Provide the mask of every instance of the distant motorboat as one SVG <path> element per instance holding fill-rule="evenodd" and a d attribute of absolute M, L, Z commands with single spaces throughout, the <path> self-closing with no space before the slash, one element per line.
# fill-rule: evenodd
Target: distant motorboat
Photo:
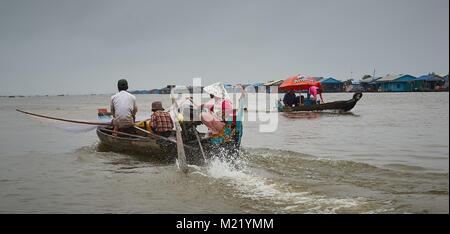
<path fill-rule="evenodd" d="M 304 105 L 293 107 L 287 107 L 283 106 L 279 107 L 279 111 L 282 112 L 296 112 L 313 111 L 334 110 L 345 112 L 347 112 L 354 108 L 354 107 L 358 101 L 362 98 L 362 94 L 363 93 L 359 92 L 354 94 L 352 98 L 346 101 L 339 101 L 331 102 L 320 104 Z"/>

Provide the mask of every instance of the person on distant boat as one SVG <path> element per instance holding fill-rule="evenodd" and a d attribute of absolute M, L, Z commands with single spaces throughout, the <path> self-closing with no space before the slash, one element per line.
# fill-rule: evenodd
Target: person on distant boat
<path fill-rule="evenodd" d="M 118 81 L 118 90 L 119 92 L 112 96 L 110 106 L 113 119 L 112 123 L 114 127 L 114 131 L 117 131 L 130 133 L 134 133 L 134 128 L 135 117 L 138 110 L 136 103 L 136 97 L 128 92 L 127 93 L 128 87 L 128 83 L 126 79 L 122 79 Z"/>
<path fill-rule="evenodd" d="M 302 106 L 304 105 L 305 101 L 305 97 L 302 95 L 300 95 L 299 98 L 300 102 L 299 100 L 299 105 Z"/>
<path fill-rule="evenodd" d="M 300 97 L 298 97 L 296 96 L 294 91 L 292 90 L 290 90 L 284 95 L 283 102 L 286 107 L 289 107 L 298 106 L 300 102 Z"/>
<path fill-rule="evenodd" d="M 313 103 L 319 103 L 317 104 L 321 103 L 319 102 L 324 103 L 324 101 L 322 95 L 322 89 L 316 86 L 311 86 L 309 89 L 309 93 L 311 96 L 311 100 L 312 98 Z M 319 94 L 320 98 L 320 102 L 317 98 L 317 94 Z"/>
<path fill-rule="evenodd" d="M 323 91 L 322 87 L 321 89 L 320 87 L 317 91 L 317 92 L 319 95 L 320 99 L 320 103 L 318 104 L 322 103 L 326 103 L 325 102 L 322 95 Z"/>
<path fill-rule="evenodd" d="M 156 133 L 163 136 L 168 137 L 172 135 L 174 128 L 174 126 L 170 113 L 165 111 L 160 101 L 156 101 L 154 102 L 153 102 L 151 107 L 153 112 L 151 116 L 151 129 Z"/>

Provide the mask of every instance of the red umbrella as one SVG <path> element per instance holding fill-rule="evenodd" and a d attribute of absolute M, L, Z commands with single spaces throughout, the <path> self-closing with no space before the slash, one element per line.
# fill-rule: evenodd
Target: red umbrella
<path fill-rule="evenodd" d="M 313 80 L 315 79 L 311 77 L 297 76 L 292 76 L 287 79 L 280 85 L 280 89 L 285 90 L 293 90 L 297 91 L 302 90 L 306 90 L 313 86 L 321 87 L 321 83 L 317 81 Z"/>

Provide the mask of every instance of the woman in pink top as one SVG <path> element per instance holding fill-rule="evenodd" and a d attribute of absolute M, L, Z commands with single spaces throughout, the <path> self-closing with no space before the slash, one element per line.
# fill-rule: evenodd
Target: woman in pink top
<path fill-rule="evenodd" d="M 204 91 L 210 94 L 211 100 L 207 103 L 203 105 L 204 112 L 202 112 L 201 116 L 201 120 L 208 128 L 212 134 L 216 134 L 220 132 L 223 128 L 225 126 L 225 122 L 233 118 L 233 108 L 232 104 L 224 87 L 222 83 L 215 83 L 215 84 L 205 87 Z"/>
<path fill-rule="evenodd" d="M 321 102 L 324 103 L 324 100 L 322 96 L 322 89 L 318 88 L 320 87 L 315 86 L 311 86 L 309 89 L 309 94 L 312 95 L 314 101 L 318 100 L 317 99 L 317 94 L 319 94 Z"/>

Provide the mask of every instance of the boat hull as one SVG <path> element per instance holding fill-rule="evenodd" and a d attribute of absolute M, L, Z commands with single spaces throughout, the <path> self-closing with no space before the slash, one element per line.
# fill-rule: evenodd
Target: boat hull
<path fill-rule="evenodd" d="M 141 138 L 134 138 L 128 137 L 114 136 L 105 130 L 105 127 L 98 127 L 96 132 L 102 145 L 107 147 L 113 151 L 144 154 L 151 156 L 153 155 L 162 156 L 168 156 L 176 152 L 176 145 L 172 143 L 163 143 L 156 139 L 148 138 L 145 139 Z"/>
<path fill-rule="evenodd" d="M 160 139 L 148 137 L 130 137 L 116 136 L 112 135 L 110 130 L 106 127 L 98 127 L 96 131 L 100 141 L 100 145 L 105 149 L 111 151 L 129 154 L 135 154 L 161 160 L 174 160 L 177 156 L 177 148 L 176 143 Z M 214 144 L 207 138 L 202 138 L 201 143 L 207 157 L 211 157 L 215 155 L 224 155 L 238 152 L 239 146 L 228 144 Z M 193 140 L 189 141 L 184 141 L 187 163 L 197 164 L 202 163 L 204 160 L 197 140 Z"/>
<path fill-rule="evenodd" d="M 284 107 L 280 109 L 280 112 L 302 112 L 315 111 L 334 110 L 338 111 L 347 112 L 354 108 L 357 102 L 361 99 L 362 95 L 362 93 L 355 93 L 352 99 L 345 101 L 338 101 L 321 104 L 316 104 L 307 106 L 289 107 Z"/>

